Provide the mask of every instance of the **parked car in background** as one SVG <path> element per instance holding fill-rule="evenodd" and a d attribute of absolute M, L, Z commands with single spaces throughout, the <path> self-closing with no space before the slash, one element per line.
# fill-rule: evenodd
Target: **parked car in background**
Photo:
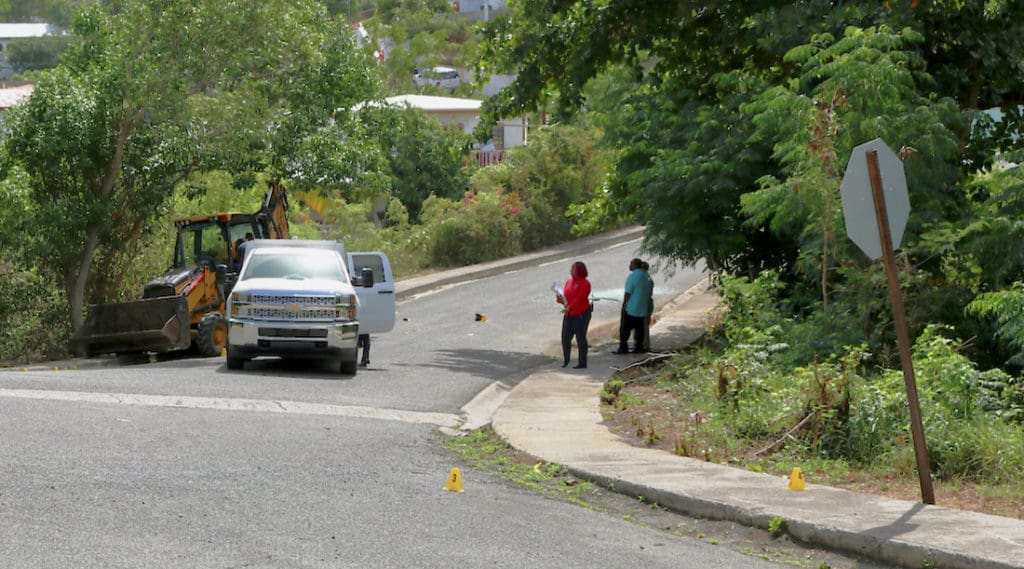
<path fill-rule="evenodd" d="M 461 85 L 461 77 L 458 71 L 450 67 L 436 66 L 428 69 L 418 70 L 414 73 L 413 81 L 415 85 L 420 86 L 432 85 L 439 88 L 454 90 Z"/>

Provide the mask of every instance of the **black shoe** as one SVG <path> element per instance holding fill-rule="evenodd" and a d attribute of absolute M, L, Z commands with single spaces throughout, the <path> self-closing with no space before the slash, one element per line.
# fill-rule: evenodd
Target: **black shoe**
<path fill-rule="evenodd" d="M 636 354 L 642 354 L 647 353 L 646 350 L 638 349 L 634 349 L 636 350 L 633 350 L 629 353 Z"/>
<path fill-rule="evenodd" d="M 567 360 L 565 361 L 564 361 L 561 367 L 565 368 L 566 367 L 569 365 L 569 361 Z"/>
<path fill-rule="evenodd" d="M 614 351 L 611 353 L 618 355 L 623 355 L 631 353 L 627 350 L 621 349 L 619 349 Z"/>
<path fill-rule="evenodd" d="M 584 364 L 580 364 L 573 366 L 573 369 L 586 369 L 587 366 Z"/>

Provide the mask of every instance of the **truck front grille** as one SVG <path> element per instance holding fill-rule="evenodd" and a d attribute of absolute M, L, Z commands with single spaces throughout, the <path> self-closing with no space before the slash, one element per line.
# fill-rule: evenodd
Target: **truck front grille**
<path fill-rule="evenodd" d="M 264 337 L 318 338 L 327 338 L 327 329 L 302 329 L 280 328 L 270 328 L 262 327 L 258 329 L 259 336 Z"/>
<path fill-rule="evenodd" d="M 315 321 L 332 321 L 345 318 L 348 315 L 344 311 L 332 308 L 301 308 L 293 309 L 281 307 L 253 307 L 251 313 L 253 318 L 265 320 Z"/>
<path fill-rule="evenodd" d="M 251 302 L 255 304 L 279 304 L 283 305 L 298 304 L 305 306 L 334 306 L 337 301 L 335 297 L 329 296 L 307 296 L 285 295 L 253 295 Z"/>

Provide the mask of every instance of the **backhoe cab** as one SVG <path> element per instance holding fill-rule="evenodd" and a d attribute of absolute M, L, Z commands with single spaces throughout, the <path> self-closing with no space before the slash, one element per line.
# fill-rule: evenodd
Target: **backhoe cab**
<path fill-rule="evenodd" d="M 144 286 L 143 300 L 90 306 L 84 326 L 72 338 L 73 349 L 87 356 L 110 353 L 164 352 L 194 348 L 197 353 L 208 356 L 220 355 L 227 343 L 226 300 L 236 281 L 243 257 L 239 246 L 251 239 L 289 239 L 289 231 L 286 216 L 287 200 L 284 188 L 277 184 L 271 184 L 260 210 L 255 214 L 227 213 L 194 216 L 174 221 L 177 234 L 172 266 Z"/>

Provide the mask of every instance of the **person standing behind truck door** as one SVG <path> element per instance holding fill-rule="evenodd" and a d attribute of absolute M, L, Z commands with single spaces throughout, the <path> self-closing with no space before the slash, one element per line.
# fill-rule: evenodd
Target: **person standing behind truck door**
<path fill-rule="evenodd" d="M 593 308 L 589 300 L 591 286 L 587 278 L 588 272 L 584 262 L 577 261 L 571 266 L 570 277 L 566 282 L 561 295 L 556 297 L 556 301 L 564 305 L 561 337 L 564 357 L 562 367 L 567 367 L 570 361 L 572 337 L 576 338 L 579 357 L 578 363 L 573 369 L 585 369 L 587 365 L 588 344 L 587 335 L 590 320 Z"/>

